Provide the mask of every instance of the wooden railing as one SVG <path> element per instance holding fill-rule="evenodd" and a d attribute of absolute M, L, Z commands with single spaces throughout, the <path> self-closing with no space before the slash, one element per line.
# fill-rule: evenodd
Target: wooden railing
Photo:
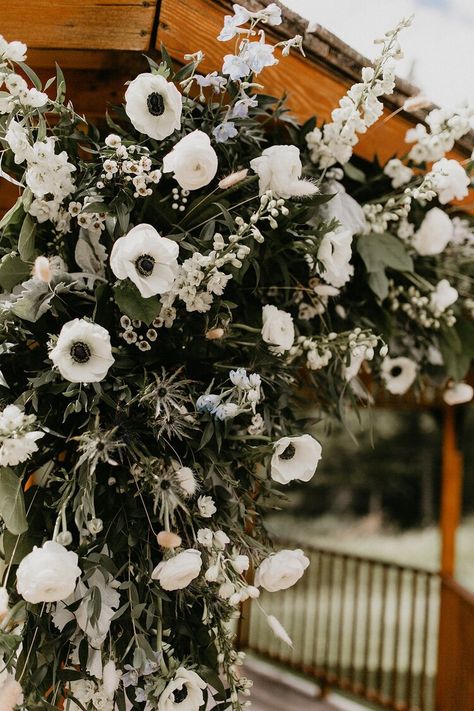
<path fill-rule="evenodd" d="M 245 618 L 241 628 L 241 646 L 313 677 L 322 688 L 335 687 L 390 709 L 401 711 L 430 711 L 435 708 L 435 687 L 440 590 L 440 578 L 436 572 L 377 560 L 325 549 L 305 547 L 305 551 L 310 558 L 311 564 L 304 577 L 295 587 L 281 593 L 263 593 L 262 598 L 243 611 Z M 278 641 L 269 629 L 260 605 L 269 614 L 276 615 L 294 641 L 293 649 Z M 444 711 L 454 711 L 454 706 L 438 707 Z M 455 711 L 463 711 L 468 707 L 457 706 Z"/>
<path fill-rule="evenodd" d="M 472 711 L 474 707 L 474 596 L 465 590 L 453 580 L 443 579 L 441 585 L 441 606 L 438 657 L 438 676 L 436 696 L 436 711 Z"/>

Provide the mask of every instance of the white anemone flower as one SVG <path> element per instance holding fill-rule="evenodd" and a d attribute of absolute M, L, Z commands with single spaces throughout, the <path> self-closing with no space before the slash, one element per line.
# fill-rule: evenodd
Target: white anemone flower
<path fill-rule="evenodd" d="M 204 698 L 203 691 L 207 685 L 205 681 L 194 671 L 179 667 L 176 671 L 173 679 L 170 681 L 161 694 L 158 702 L 157 711 L 198 711 L 204 703 Z"/>
<path fill-rule="evenodd" d="M 139 131 L 152 138 L 162 140 L 181 127 L 182 97 L 175 85 L 169 82 L 161 75 L 149 73 L 141 73 L 130 83 L 125 94 L 125 110 L 133 126 Z"/>
<path fill-rule="evenodd" d="M 172 172 L 179 185 L 186 190 L 196 190 L 208 185 L 216 175 L 218 167 L 218 160 L 217 155 L 211 144 L 209 136 L 201 130 L 195 130 L 180 140 L 163 159 L 163 173 Z"/>
<path fill-rule="evenodd" d="M 83 319 L 77 318 L 66 323 L 62 328 L 55 346 L 50 351 L 49 356 L 53 363 L 58 369 L 63 378 L 75 383 L 102 382 L 115 359 L 112 355 L 110 336 L 107 330 L 101 326 Z"/>
<path fill-rule="evenodd" d="M 402 395 L 407 392 L 415 380 L 417 372 L 417 364 L 411 359 L 404 357 L 398 357 L 394 358 L 386 357 L 383 361 L 381 367 L 381 375 L 387 390 L 392 394 Z"/>
<path fill-rule="evenodd" d="M 142 297 L 147 298 L 159 294 L 164 294 L 170 290 L 178 271 L 177 259 L 180 248 L 176 242 L 160 235 L 153 226 L 146 224 L 139 224 L 133 228 L 124 236 L 120 238 L 114 243 L 110 257 L 110 266 L 116 277 L 121 280 L 129 278 L 139 290 Z"/>
<path fill-rule="evenodd" d="M 314 474 L 321 458 L 322 448 L 320 443 L 309 434 L 291 437 L 284 437 L 277 441 L 274 446 L 274 452 L 271 461 L 271 476 L 273 480 L 283 484 L 287 484 L 295 479 L 306 482 L 310 480 Z"/>

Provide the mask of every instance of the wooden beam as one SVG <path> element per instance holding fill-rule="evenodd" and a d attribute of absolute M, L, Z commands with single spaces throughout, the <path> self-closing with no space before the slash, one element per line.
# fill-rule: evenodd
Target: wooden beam
<path fill-rule="evenodd" d="M 442 462 L 442 482 L 440 523 L 441 529 L 441 576 L 447 578 L 454 578 L 456 559 L 456 536 L 461 516 L 462 491 L 463 458 L 457 441 L 456 422 L 457 411 L 455 407 L 446 406 L 443 411 Z"/>
<path fill-rule="evenodd" d="M 58 2 L 54 0 L 3 0 L 1 10 L 1 32 L 9 40 L 21 40 L 31 47 L 42 48 L 124 49 L 142 51 L 148 50 L 152 38 L 157 0 L 62 0 Z"/>
<path fill-rule="evenodd" d="M 350 86 L 360 79 L 360 68 L 370 62 L 322 28 L 318 28 L 315 36 L 305 36 L 305 46 L 306 58 L 295 52 L 281 59 L 278 65 L 266 68 L 262 74 L 262 81 L 265 85 L 265 92 L 280 96 L 286 92 L 288 96 L 288 105 L 301 121 L 315 114 L 320 122 L 329 120 L 331 112 Z M 184 54 L 202 50 L 206 57 L 202 67 L 204 71 L 221 67 L 223 56 L 233 50 L 233 43 L 223 43 L 216 40 L 222 26 L 224 13 L 231 12 L 232 3 L 226 0 L 182 0 L 178 3 L 173 0 L 162 0 L 160 12 L 157 40 L 157 49 L 163 43 L 172 57 L 182 64 Z M 377 155 L 381 161 L 385 161 L 394 155 L 406 152 L 407 145 L 404 141 L 406 131 L 423 118 L 424 113 L 410 114 L 402 112 L 382 126 L 382 121 L 395 109 L 403 105 L 406 98 L 414 91 L 414 87 L 403 81 L 398 81 L 394 95 L 386 100 L 386 108 L 378 126 L 374 126 L 362 137 L 355 149 L 356 154 L 371 161 Z M 285 9 L 284 16 L 287 21 L 276 28 L 268 27 L 268 35 L 274 42 L 286 38 L 298 31 L 304 35 L 306 22 Z M 464 160 L 468 153 L 458 147 L 452 154 L 459 160 Z M 247 0 L 246 6 L 262 7 L 267 2 Z"/>

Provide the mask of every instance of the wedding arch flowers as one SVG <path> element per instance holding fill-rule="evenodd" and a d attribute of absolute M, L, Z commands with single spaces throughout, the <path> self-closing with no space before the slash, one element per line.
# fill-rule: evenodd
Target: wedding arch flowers
<path fill-rule="evenodd" d="M 167 53 L 124 87 L 123 105 L 108 112 L 108 130 L 89 126 L 66 101 L 63 72 L 45 85 L 24 63 L 27 46 L 0 37 L 0 123 L 1 177 L 18 186 L 19 198 L 0 222 L 0 547 L 5 558 L 0 585 L 1 645 L 0 706 L 31 711 L 62 706 L 68 711 L 197 711 L 205 706 L 242 711 L 251 683 L 236 672 L 243 655 L 235 649 L 230 624 L 244 601 L 296 585 L 310 564 L 302 549 L 274 551 L 264 534 L 264 513 L 275 503 L 275 489 L 313 478 L 324 454 L 301 410 L 301 394 L 321 418 L 344 418 L 347 407 L 365 407 L 367 375 L 395 395 L 422 388 L 427 379 L 441 386 L 446 404 L 466 403 L 474 394 L 464 379 L 472 357 L 474 304 L 471 291 L 474 238 L 471 221 L 452 200 L 466 196 L 473 165 L 444 157 L 472 123 L 473 111 L 465 104 L 451 113 L 435 109 L 424 124 L 410 131 L 398 157 L 381 166 L 352 157 L 357 140 L 382 115 L 382 94 L 392 91 L 404 19 L 379 42 L 380 54 L 323 125 L 289 119 L 284 101 L 258 92 L 266 70 L 303 46 L 301 36 L 271 45 L 265 31 L 282 23 L 281 8 L 274 3 L 254 12 L 236 3 L 217 40 L 224 43 L 222 66 L 203 74 L 203 52 L 187 55 L 185 66 L 175 68 Z M 267 623 L 281 641 L 292 644 L 280 621 L 269 615 Z"/>

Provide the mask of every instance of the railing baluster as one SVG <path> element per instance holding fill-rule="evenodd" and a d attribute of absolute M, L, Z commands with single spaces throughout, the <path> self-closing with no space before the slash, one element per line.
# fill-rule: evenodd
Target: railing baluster
<path fill-rule="evenodd" d="M 332 620 L 333 600 L 334 596 L 333 592 L 334 574 L 334 568 L 335 556 L 331 553 L 328 557 L 328 563 L 329 571 L 328 575 L 327 598 L 328 602 L 327 607 L 327 615 L 325 635 L 326 635 L 324 657 L 324 667 L 326 679 L 330 680 L 331 676 L 330 667 L 331 633 L 332 629 Z"/>
<path fill-rule="evenodd" d="M 388 567 L 385 563 L 382 566 L 382 571 L 381 606 L 381 616 L 378 651 L 378 665 L 376 673 L 376 679 L 375 684 L 380 701 L 383 700 L 384 695 L 383 690 L 383 661 L 385 637 L 386 618 L 387 598 L 387 589 Z"/>
<path fill-rule="evenodd" d="M 318 577 L 316 593 L 315 625 L 314 628 L 314 672 L 315 676 L 318 676 L 320 670 L 319 665 L 318 649 L 319 635 L 319 623 L 321 612 L 321 594 L 324 570 L 324 555 L 322 551 L 319 551 L 318 560 L 319 558 L 318 567 Z"/>
<path fill-rule="evenodd" d="M 395 623 L 393 657 L 392 682 L 391 687 L 391 698 L 395 706 L 397 702 L 398 663 L 399 640 L 401 619 L 400 615 L 401 605 L 402 579 L 402 569 L 398 567 L 396 578 L 396 600 Z"/>
<path fill-rule="evenodd" d="M 419 703 L 420 711 L 425 711 L 425 706 L 427 678 L 428 650 L 430 615 L 431 585 L 431 576 L 426 572 L 425 577 L 424 593 L 425 597 L 424 606 L 423 632 L 422 653 L 422 666 L 420 672 L 420 701 Z"/>
<path fill-rule="evenodd" d="M 366 623 L 365 634 L 364 651 L 363 674 L 363 682 L 365 696 L 369 698 L 369 673 L 370 651 L 370 642 L 372 613 L 372 594 L 373 572 L 373 563 L 369 560 L 367 563 L 367 593 L 366 616 Z"/>
<path fill-rule="evenodd" d="M 343 671 L 342 661 L 343 657 L 343 642 L 344 636 L 345 614 L 346 602 L 347 584 L 348 574 L 347 576 L 348 559 L 344 554 L 342 557 L 341 580 L 341 597 L 338 636 L 336 658 L 336 674 L 341 686 L 344 686 Z"/>
<path fill-rule="evenodd" d="M 354 559 L 355 572 L 354 587 L 354 601 L 353 616 L 351 634 L 351 652 L 350 656 L 351 664 L 350 676 L 351 682 L 351 688 L 354 692 L 357 686 L 356 681 L 356 650 L 358 625 L 357 621 L 358 613 L 359 591 L 360 577 L 360 563 L 358 559 Z"/>
<path fill-rule="evenodd" d="M 409 639 L 409 651 L 408 666 L 406 690 L 406 700 L 408 708 L 412 708 L 413 675 L 413 663 L 416 627 L 415 621 L 416 613 L 418 573 L 414 571 L 411 576 L 411 599 L 409 623 L 409 628 L 410 632 Z"/>

